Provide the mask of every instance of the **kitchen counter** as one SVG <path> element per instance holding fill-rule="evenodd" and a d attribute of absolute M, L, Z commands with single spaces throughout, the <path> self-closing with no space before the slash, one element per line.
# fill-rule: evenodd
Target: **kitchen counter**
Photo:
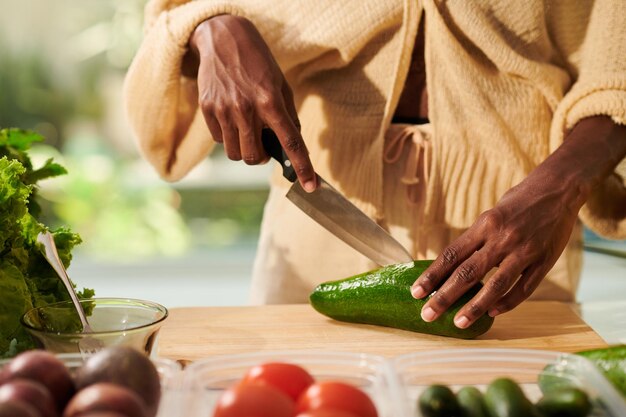
<path fill-rule="evenodd" d="M 123 287 L 125 297 L 145 299 L 161 303 L 173 311 L 183 307 L 206 306 L 240 306 L 248 303 L 250 273 L 256 248 L 251 246 L 217 250 L 189 252 L 184 258 L 170 258 L 164 257 L 133 263 L 94 262 L 83 256 L 76 256 L 70 269 L 70 276 L 75 277 L 78 287 L 97 288 L 97 297 L 118 297 Z M 608 343 L 626 343 L 626 258 L 585 251 L 580 287 L 577 296 L 583 319 Z"/>
<path fill-rule="evenodd" d="M 423 334 L 385 327 L 340 322 L 328 318 L 316 312 L 308 305 L 280 305 L 233 307 L 199 307 L 173 308 L 160 333 L 158 345 L 158 356 L 184 361 L 190 361 L 214 355 L 253 352 L 257 351 L 304 350 L 343 351 L 371 353 L 390 357 L 416 351 L 471 347 L 482 348 L 514 348 L 535 349 L 570 352 L 607 346 L 606 342 L 580 318 L 574 305 L 558 302 L 527 301 L 514 310 L 496 318 L 493 326 L 488 332 L 476 339 L 466 340 Z"/>

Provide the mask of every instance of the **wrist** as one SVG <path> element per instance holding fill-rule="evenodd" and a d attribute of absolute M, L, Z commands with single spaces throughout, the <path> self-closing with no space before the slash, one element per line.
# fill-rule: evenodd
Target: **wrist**
<path fill-rule="evenodd" d="M 626 157 L 626 126 L 619 125 L 613 122 L 611 118 L 606 116 L 596 116 L 581 120 L 566 136 L 564 144 L 562 145 L 564 153 L 570 154 L 573 162 L 578 162 L 579 174 L 591 188 L 594 188 L 611 174 L 619 163 Z"/>
<path fill-rule="evenodd" d="M 188 45 L 190 53 L 194 55 L 198 60 L 200 55 L 200 51 L 202 47 L 203 40 L 207 39 L 210 32 L 210 23 L 211 19 L 214 19 L 220 16 L 216 16 L 203 21 L 199 24 L 195 28 L 190 37 Z"/>
<path fill-rule="evenodd" d="M 231 27 L 234 25 L 238 26 L 250 22 L 244 17 L 233 15 L 224 14 L 222 15 L 217 15 L 203 21 L 195 28 L 190 37 L 189 46 L 190 51 L 198 58 L 201 56 L 203 51 L 205 50 L 204 45 L 213 38 L 216 30 L 220 30 Z"/>
<path fill-rule="evenodd" d="M 594 189 L 611 174 L 620 161 L 626 157 L 626 126 L 617 125 L 607 116 L 596 116 L 583 119 L 578 123 L 567 133 L 563 144 L 542 163 L 537 167 L 538 174 L 547 176 L 568 185 L 570 189 L 575 190 L 576 198 L 581 207 Z"/>
<path fill-rule="evenodd" d="M 210 48 L 210 44 L 213 36 L 213 32 L 219 24 L 221 28 L 234 22 L 240 23 L 242 21 L 247 19 L 237 16 L 224 14 L 215 16 L 205 20 L 196 26 L 189 39 L 188 46 L 188 50 L 183 59 L 182 71 L 183 75 L 194 78 L 197 76 L 198 69 L 200 62 L 201 56 Z"/>

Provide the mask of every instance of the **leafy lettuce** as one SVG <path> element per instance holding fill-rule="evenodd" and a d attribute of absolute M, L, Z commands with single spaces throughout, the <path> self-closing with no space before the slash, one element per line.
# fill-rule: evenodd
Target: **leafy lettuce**
<path fill-rule="evenodd" d="M 20 325 L 20 317 L 31 308 L 44 306 L 50 303 L 69 300 L 69 295 L 59 278 L 42 254 L 42 247 L 36 240 L 39 233 L 48 229 L 38 220 L 41 210 L 37 202 L 37 181 L 66 174 L 66 170 L 60 165 L 48 159 L 41 168 L 34 169 L 28 154 L 31 144 L 44 140 L 41 136 L 32 132 L 15 129 L 1 129 L 0 134 L 0 357 L 10 357 L 21 351 L 35 347 L 31 338 Z M 52 232 L 61 259 L 65 266 L 70 266 L 72 248 L 81 242 L 79 235 L 63 228 Z M 95 294 L 89 288 L 78 293 L 80 298 L 91 298 Z"/>

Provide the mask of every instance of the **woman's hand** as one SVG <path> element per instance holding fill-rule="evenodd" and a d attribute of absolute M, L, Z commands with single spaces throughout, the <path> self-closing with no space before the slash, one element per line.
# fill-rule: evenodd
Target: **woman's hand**
<path fill-rule="evenodd" d="M 513 309 L 531 295 L 560 256 L 568 241 L 579 211 L 594 187 L 614 169 L 618 162 L 626 156 L 626 128 L 615 124 L 607 117 L 595 117 L 582 120 L 570 133 L 563 144 L 524 180 L 505 194 L 494 208 L 483 213 L 471 227 L 443 251 L 432 264 L 416 281 L 411 290 L 414 298 L 422 298 L 438 288 L 436 292 L 423 307 L 421 314 L 424 321 L 433 321 L 455 302 L 461 295 L 478 282 L 494 267 L 498 269 L 478 294 L 456 314 L 455 325 L 464 329 L 486 312 L 492 317 Z"/>
<path fill-rule="evenodd" d="M 310 192 L 316 188 L 316 176 L 308 155 L 307 149 L 300 132 L 300 127 L 291 90 L 267 45 L 253 24 L 245 18 L 228 15 L 220 15 L 204 21 L 195 30 L 190 40 L 190 54 L 187 58 L 186 67 L 197 68 L 197 77 L 200 107 L 213 138 L 224 145 L 226 155 L 232 160 L 241 160 L 251 165 L 264 163 L 269 159 L 261 143 L 261 129 L 266 126 L 275 132 L 290 159 L 304 189 Z"/>

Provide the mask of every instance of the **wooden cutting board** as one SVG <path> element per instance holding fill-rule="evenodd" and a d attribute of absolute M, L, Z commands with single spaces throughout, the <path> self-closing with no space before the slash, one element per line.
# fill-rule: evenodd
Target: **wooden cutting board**
<path fill-rule="evenodd" d="M 214 355 L 274 350 L 315 350 L 361 352 L 382 355 L 390 357 L 411 352 L 465 347 L 484 348 L 488 347 L 537 349 L 570 352 L 607 346 L 605 342 L 575 313 L 575 306 L 559 302 L 527 301 L 514 310 L 497 317 L 492 328 L 485 334 L 474 340 L 464 340 L 423 334 L 377 326 L 338 322 L 319 314 L 308 305 L 273 305 L 265 306 L 173 308 L 160 333 L 158 344 L 158 354 L 163 357 L 184 361 L 190 361 Z"/>

